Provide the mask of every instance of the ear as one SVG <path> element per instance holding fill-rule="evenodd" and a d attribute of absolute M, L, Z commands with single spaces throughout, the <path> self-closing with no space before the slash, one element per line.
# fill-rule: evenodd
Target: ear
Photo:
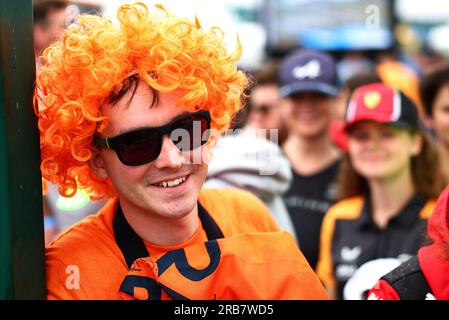
<path fill-rule="evenodd" d="M 108 174 L 106 169 L 105 166 L 104 160 L 99 150 L 95 148 L 96 149 L 92 150 L 93 154 L 89 162 L 92 169 L 98 178 L 103 179 L 108 178 Z"/>
<path fill-rule="evenodd" d="M 416 133 L 412 135 L 412 141 L 411 152 L 412 156 L 416 156 L 419 155 L 423 147 L 423 143 L 424 143 L 422 134 Z"/>

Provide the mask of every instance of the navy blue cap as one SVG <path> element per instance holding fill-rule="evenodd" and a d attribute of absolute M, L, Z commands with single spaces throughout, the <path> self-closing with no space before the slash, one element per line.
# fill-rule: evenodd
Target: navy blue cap
<path fill-rule="evenodd" d="M 300 49 L 288 55 L 281 63 L 279 71 L 280 89 L 280 96 L 287 97 L 300 92 L 317 92 L 331 96 L 337 96 L 339 93 L 337 81 L 336 63 L 332 57 L 323 53 Z"/>

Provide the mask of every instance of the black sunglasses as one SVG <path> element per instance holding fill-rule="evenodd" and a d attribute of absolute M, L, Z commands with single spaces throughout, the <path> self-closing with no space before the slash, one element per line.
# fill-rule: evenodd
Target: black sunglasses
<path fill-rule="evenodd" d="M 253 112 L 259 112 L 264 116 L 265 116 L 276 106 L 265 105 L 267 104 L 262 104 L 262 105 L 255 107 L 257 106 L 252 106 L 254 107 L 250 110 Z"/>
<path fill-rule="evenodd" d="M 94 140 L 94 146 L 101 148 L 113 149 L 122 163 L 129 166 L 137 166 L 145 164 L 157 159 L 161 151 L 162 147 L 163 136 L 168 135 L 180 151 L 190 151 L 206 143 L 210 136 L 210 128 L 211 118 L 208 111 L 201 111 L 179 116 L 169 123 L 163 126 L 138 129 L 121 134 L 111 138 L 97 137 Z"/>

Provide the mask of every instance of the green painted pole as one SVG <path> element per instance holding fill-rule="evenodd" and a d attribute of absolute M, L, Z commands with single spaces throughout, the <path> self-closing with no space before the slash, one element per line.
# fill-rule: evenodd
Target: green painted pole
<path fill-rule="evenodd" d="M 0 5 L 0 299 L 45 299 L 45 289 L 44 240 L 43 229 L 42 188 L 39 166 L 40 159 L 39 140 L 36 117 L 33 112 L 32 101 L 35 71 L 33 36 L 32 0 L 11 1 L 1 0 Z"/>

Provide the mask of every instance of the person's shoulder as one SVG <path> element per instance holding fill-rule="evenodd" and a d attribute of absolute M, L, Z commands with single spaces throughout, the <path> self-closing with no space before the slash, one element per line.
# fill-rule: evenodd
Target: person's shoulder
<path fill-rule="evenodd" d="M 123 273 L 126 273 L 126 265 L 120 251 L 117 246 L 114 237 L 112 226 L 115 204 L 114 202 L 108 202 L 98 213 L 85 218 L 60 234 L 46 249 L 46 266 L 48 299 L 97 299 L 113 298 L 118 295 L 112 288 L 118 285 Z M 109 274 L 107 278 L 103 277 L 105 271 Z"/>
<path fill-rule="evenodd" d="M 200 193 L 200 197 L 206 201 L 213 201 L 218 200 L 230 202 L 234 203 L 249 202 L 261 202 L 258 198 L 251 193 L 242 189 L 234 188 L 210 189 L 203 188 Z"/>
<path fill-rule="evenodd" d="M 98 213 L 88 216 L 59 234 L 46 248 L 46 255 L 48 260 L 54 257 L 60 261 L 64 262 L 69 256 L 71 261 L 72 260 L 79 255 L 85 256 L 92 252 L 101 250 L 101 247 L 109 245 L 114 241 L 112 227 L 112 221 L 114 210 L 116 204 L 116 200 L 110 200 Z"/>
<path fill-rule="evenodd" d="M 260 199 L 250 192 L 245 190 L 234 188 L 224 188 L 220 189 L 202 189 L 200 196 L 200 200 L 205 206 L 216 207 L 224 210 L 231 211 L 243 211 L 242 214 L 253 214 L 259 211 L 265 211 L 266 207 Z"/>
<path fill-rule="evenodd" d="M 382 277 L 370 291 L 369 294 L 369 299 L 378 300 L 435 300 L 435 297 L 431 288 L 422 270 L 419 257 L 415 255 Z"/>
<path fill-rule="evenodd" d="M 333 220 L 342 219 L 356 219 L 360 214 L 363 206 L 364 200 L 364 196 L 355 196 L 345 199 L 341 200 L 332 205 L 326 214 L 327 219 L 335 219 Z"/>
<path fill-rule="evenodd" d="M 222 189 L 202 189 L 199 200 L 202 205 L 208 210 L 212 217 L 216 219 L 220 226 L 223 225 L 227 226 L 231 233 L 250 232 L 263 232 L 278 231 L 279 229 L 268 209 L 262 201 L 250 192 L 244 190 L 232 188 L 226 188 Z"/>

